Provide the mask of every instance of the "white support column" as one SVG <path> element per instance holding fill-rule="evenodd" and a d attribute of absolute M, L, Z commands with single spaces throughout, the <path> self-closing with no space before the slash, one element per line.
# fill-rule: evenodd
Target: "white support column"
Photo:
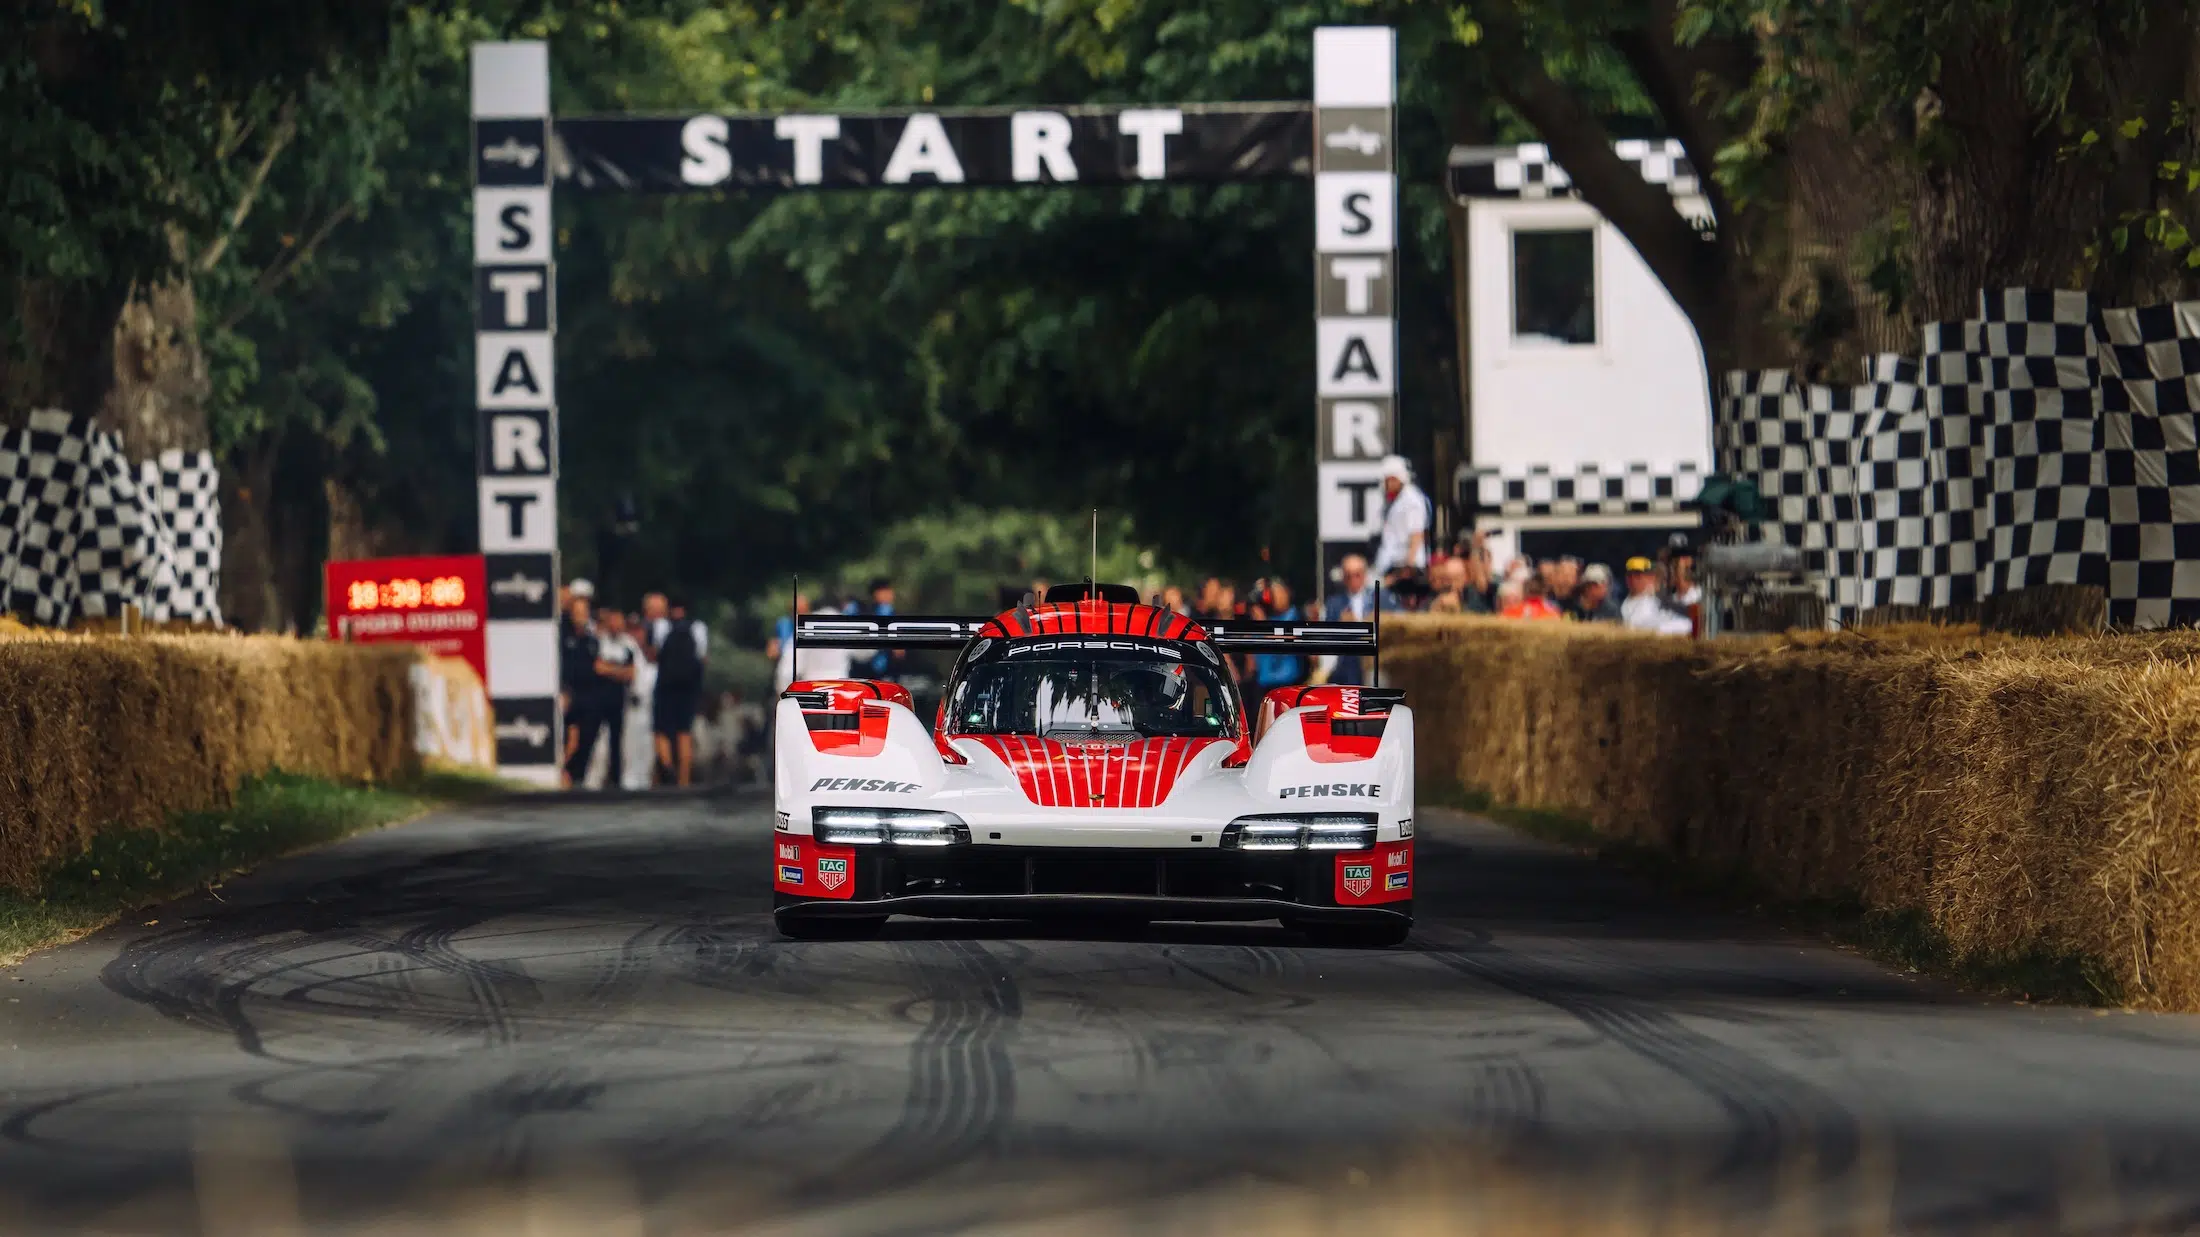
<path fill-rule="evenodd" d="M 488 689 L 495 717 L 497 758 L 501 775 L 555 788 L 563 743 L 558 688 L 556 517 L 557 427 L 554 369 L 555 285 L 549 155 L 549 91 L 546 43 L 531 41 L 473 45 L 471 86 L 475 192 L 477 466 L 481 544 L 489 580 Z"/>
<path fill-rule="evenodd" d="M 1395 30 L 1371 27 L 1318 27 L 1314 34 L 1314 92 L 1315 244 L 1317 324 L 1318 528 L 1321 574 L 1316 589 L 1326 592 L 1329 571 L 1346 553 L 1365 552 L 1381 521 L 1380 459 L 1395 450 L 1397 383 L 1396 297 Z"/>

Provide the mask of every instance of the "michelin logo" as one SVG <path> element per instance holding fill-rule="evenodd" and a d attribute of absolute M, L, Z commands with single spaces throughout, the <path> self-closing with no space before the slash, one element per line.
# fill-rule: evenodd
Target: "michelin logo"
<path fill-rule="evenodd" d="M 1378 783 L 1332 783 L 1283 787 L 1278 796 L 1282 799 L 1324 797 L 1381 797 L 1384 788 Z"/>
<path fill-rule="evenodd" d="M 921 784 L 877 779 L 843 778 L 819 778 L 812 783 L 810 790 L 814 792 L 822 790 L 876 793 L 890 793 L 909 794 L 921 789 Z"/>

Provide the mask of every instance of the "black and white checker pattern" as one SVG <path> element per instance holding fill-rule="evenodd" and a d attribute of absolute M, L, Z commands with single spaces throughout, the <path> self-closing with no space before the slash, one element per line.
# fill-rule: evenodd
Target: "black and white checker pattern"
<path fill-rule="evenodd" d="M 39 625 L 64 625 L 75 612 L 78 584 L 75 561 L 82 497 L 90 469 L 91 437 L 86 428 L 58 410 L 34 410 L 25 429 L 0 432 L 0 521 L 9 529 L 0 542 L 0 599 L 8 611 Z"/>
<path fill-rule="evenodd" d="M 2121 625 L 2147 627 L 2200 624 L 2200 303 L 2103 311 L 2100 325 L 2104 468 L 2106 480 L 2110 622 Z"/>
<path fill-rule="evenodd" d="M 1859 452 L 1858 503 L 1860 562 L 1857 610 L 1886 606 L 1922 606 L 1930 604 L 1933 584 L 1931 555 L 1932 429 L 1916 360 L 1883 354 L 1867 365 L 1867 385 L 1859 393 L 1873 414 Z"/>
<path fill-rule="evenodd" d="M 63 626 L 79 618 L 113 618 L 132 605 L 149 620 L 184 619 L 218 623 L 217 591 L 221 540 L 215 464 L 210 453 L 173 451 L 136 469 L 127 462 L 117 436 L 51 410 L 33 413 L 24 430 L 0 431 L 0 608 L 42 625 Z"/>
<path fill-rule="evenodd" d="M 2098 412 L 2099 365 L 2092 345 L 2091 306 L 2084 293 L 2015 289 L 1980 295 L 1979 335 L 1988 490 L 1983 592 L 1992 594 L 2045 584 L 2107 584 L 2107 524 Z"/>
<path fill-rule="evenodd" d="M 1517 468 L 1485 468 L 1473 470 L 1478 510 L 1510 517 L 1676 514 L 1701 491 L 1703 469 L 1692 460 L 1663 464 L 1631 461 L 1615 471 L 1591 462 L 1561 471 L 1545 464 Z"/>
<path fill-rule="evenodd" d="M 1572 181 L 1562 166 L 1554 162 L 1545 144 L 1525 143 L 1512 146 L 1488 147 L 1455 147 L 1449 157 L 1449 184 L 1454 197 L 1540 199 L 1572 195 Z M 1697 201 L 1704 193 L 1700 177 L 1677 140 L 1628 139 L 1614 142 L 1613 151 L 1619 158 L 1636 166 L 1647 182 L 1665 187 L 1677 201 Z"/>
<path fill-rule="evenodd" d="M 172 449 L 140 465 L 140 489 L 153 497 L 170 542 L 173 583 L 168 605 L 168 618 L 201 623 L 221 622 L 218 594 L 223 543 L 219 499 L 219 471 L 211 451 Z"/>
<path fill-rule="evenodd" d="M 1969 605 L 1980 599 L 1979 540 L 1984 461 L 1973 396 L 1977 374 L 1976 338 L 1979 325 L 1975 321 L 1929 324 L 1924 331 L 1924 352 L 1920 366 L 1928 430 L 1928 525 L 1931 591 L 1929 604 L 1938 607 Z"/>

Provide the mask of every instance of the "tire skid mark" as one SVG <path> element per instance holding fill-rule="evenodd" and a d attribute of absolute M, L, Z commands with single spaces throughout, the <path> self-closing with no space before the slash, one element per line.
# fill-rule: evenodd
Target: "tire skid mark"
<path fill-rule="evenodd" d="M 1847 1171 L 1860 1156 L 1860 1134 L 1853 1114 L 1819 1089 L 1685 1026 L 1669 1011 L 1599 987 L 1553 965 L 1508 952 L 1484 938 L 1465 949 L 1424 949 L 1418 955 L 1457 973 L 1557 1009 L 1635 1055 L 1661 1067 L 1706 1096 L 1726 1114 L 1731 1127 L 1724 1154 L 1712 1172 L 1715 1179 L 1757 1172 L 1809 1157 L 1818 1172 L 1829 1176 Z"/>
<path fill-rule="evenodd" d="M 849 1165 L 810 1186 L 808 1192 L 846 1196 L 853 1181 L 880 1193 L 913 1186 L 993 1149 L 1014 1119 L 1016 1070 L 1007 1048 L 1023 1012 L 1021 994 L 1001 963 L 979 941 L 965 940 L 901 942 L 896 948 L 915 970 L 922 988 L 918 1001 L 929 1006 L 929 1018 L 910 1045 L 908 1088 L 898 1121 Z"/>

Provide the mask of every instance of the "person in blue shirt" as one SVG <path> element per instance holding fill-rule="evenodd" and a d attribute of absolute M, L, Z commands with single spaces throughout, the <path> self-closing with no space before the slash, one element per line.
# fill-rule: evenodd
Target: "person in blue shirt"
<path fill-rule="evenodd" d="M 1298 655 L 1262 653 L 1254 656 L 1254 685 L 1247 706 L 1249 710 L 1257 710 L 1261 698 L 1271 690 L 1304 682 L 1308 674 L 1307 658 Z M 1255 617 L 1286 621 L 1297 620 L 1300 616 L 1287 585 L 1279 580 L 1272 583 L 1256 609 Z"/>
<path fill-rule="evenodd" d="M 1325 621 L 1369 622 L 1374 620 L 1377 590 L 1376 583 L 1370 577 L 1367 560 L 1362 555 L 1350 554 L 1340 561 L 1341 588 L 1330 593 L 1324 600 L 1323 617 Z M 1330 684 L 1365 685 L 1365 669 L 1359 657 L 1338 656 L 1327 680 Z"/>
<path fill-rule="evenodd" d="M 870 582 L 868 602 L 851 607 L 851 612 L 872 616 L 892 616 L 895 612 L 895 587 L 888 577 L 877 577 Z M 878 680 L 891 680 L 896 677 L 899 665 L 905 654 L 902 650 L 882 650 L 854 664 L 853 672 L 860 677 Z"/>

